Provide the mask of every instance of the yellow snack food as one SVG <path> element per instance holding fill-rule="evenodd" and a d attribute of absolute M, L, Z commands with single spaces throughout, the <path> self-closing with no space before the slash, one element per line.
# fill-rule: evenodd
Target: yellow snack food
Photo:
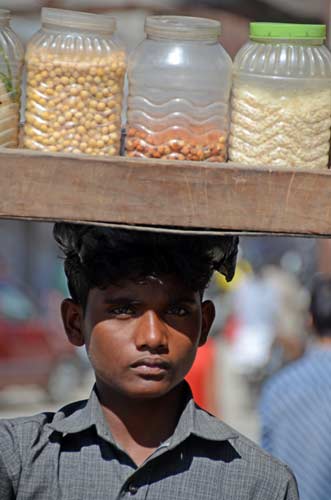
<path fill-rule="evenodd" d="M 125 52 L 120 51 L 111 53 L 106 57 L 97 57 L 81 61 L 64 60 L 56 55 L 44 53 L 35 54 L 31 56 L 27 55 L 27 94 L 26 117 L 24 132 L 24 146 L 29 149 L 40 150 L 47 150 L 55 152 L 80 152 L 95 155 L 109 154 L 114 151 L 118 155 L 120 148 L 120 132 L 115 138 L 111 132 L 121 128 L 122 97 L 123 82 L 126 69 Z M 86 147 L 87 143 L 91 148 Z"/>

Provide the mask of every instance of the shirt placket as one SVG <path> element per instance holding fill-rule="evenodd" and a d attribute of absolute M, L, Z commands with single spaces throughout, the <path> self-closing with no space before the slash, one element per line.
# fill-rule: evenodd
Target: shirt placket
<path fill-rule="evenodd" d="M 155 450 L 152 455 L 147 458 L 145 462 L 132 473 L 126 480 L 122 486 L 118 496 L 117 500 L 131 499 L 134 500 L 145 500 L 148 498 L 148 494 L 151 480 L 153 465 L 153 461 L 158 457 L 167 452 L 169 445 L 168 441 L 167 443 L 163 443 L 160 447 Z"/>

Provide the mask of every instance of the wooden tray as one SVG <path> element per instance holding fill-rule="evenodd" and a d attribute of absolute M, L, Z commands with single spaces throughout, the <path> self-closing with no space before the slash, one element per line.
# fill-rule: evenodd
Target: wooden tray
<path fill-rule="evenodd" d="M 251 234 L 283 234 L 288 235 L 331 236 L 331 172 L 327 170 L 314 170 L 256 167 L 246 167 L 242 165 L 150 160 L 146 161 L 119 157 L 106 158 L 64 154 L 45 154 L 24 150 L 4 150 L 0 151 L 0 218 L 52 221 L 60 220 L 140 227 L 169 231 L 204 232 Z"/>

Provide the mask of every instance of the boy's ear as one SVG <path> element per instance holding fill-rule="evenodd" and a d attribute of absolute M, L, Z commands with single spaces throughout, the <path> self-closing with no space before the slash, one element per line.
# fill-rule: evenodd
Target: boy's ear
<path fill-rule="evenodd" d="M 61 311 L 64 328 L 68 338 L 71 343 L 76 346 L 80 346 L 84 345 L 84 338 L 82 330 L 83 311 L 81 305 L 77 304 L 71 299 L 65 299 L 61 305 Z"/>
<path fill-rule="evenodd" d="M 209 300 L 207 300 L 202 303 L 202 323 L 201 334 L 199 343 L 199 347 L 203 345 L 204 345 L 207 340 L 208 335 L 213 322 L 215 318 L 215 307 L 213 302 Z"/>

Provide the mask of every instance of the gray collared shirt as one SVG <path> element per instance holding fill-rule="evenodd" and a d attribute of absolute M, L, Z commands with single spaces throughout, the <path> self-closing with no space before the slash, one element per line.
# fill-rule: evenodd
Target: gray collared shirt
<path fill-rule="evenodd" d="M 66 406 L 56 413 L 43 413 L 35 416 L 0 421 L 0 500 L 7 500 L 106 500 L 122 500 L 131 498 L 142 500 L 298 500 L 296 482 L 288 468 L 262 450 L 246 438 L 196 406 L 189 392 L 183 412 L 172 437 L 161 445 L 141 466 L 137 467 L 126 453 L 116 444 L 107 425 L 95 389 L 87 401 L 76 402 Z"/>

